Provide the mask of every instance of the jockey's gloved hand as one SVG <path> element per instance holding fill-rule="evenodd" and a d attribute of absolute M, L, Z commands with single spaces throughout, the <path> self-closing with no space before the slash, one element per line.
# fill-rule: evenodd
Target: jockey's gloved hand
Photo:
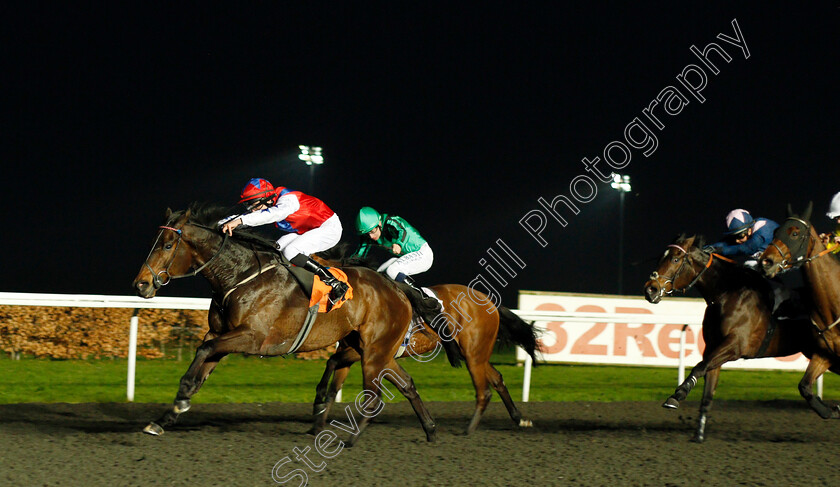
<path fill-rule="evenodd" d="M 235 214 L 227 217 L 221 220 L 217 223 L 218 227 L 220 228 L 226 223 L 235 219 L 239 217 L 241 215 Z"/>

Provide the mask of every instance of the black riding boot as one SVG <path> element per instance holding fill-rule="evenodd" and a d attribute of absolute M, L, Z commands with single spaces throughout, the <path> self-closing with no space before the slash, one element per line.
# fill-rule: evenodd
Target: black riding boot
<path fill-rule="evenodd" d="M 396 277 L 395 281 L 400 282 L 411 288 L 413 292 L 419 293 L 420 307 L 417 311 L 429 327 L 433 329 L 441 339 L 441 342 L 451 365 L 455 367 L 460 367 L 460 362 L 462 358 L 462 354 L 457 343 L 444 328 L 448 320 L 439 318 L 442 311 L 441 303 L 435 298 L 429 296 L 408 276 L 400 272 Z M 449 336 L 449 339 L 444 339 L 445 336 Z"/>
<path fill-rule="evenodd" d="M 440 308 L 440 304 L 437 299 L 431 297 L 426 294 L 416 283 L 411 277 L 400 272 L 395 279 L 398 282 L 402 282 L 409 286 L 417 292 L 420 296 L 423 301 L 427 306 L 432 306 L 439 311 L 443 311 Z"/>
<path fill-rule="evenodd" d="M 309 257 L 302 254 L 297 255 L 289 261 L 295 265 L 303 268 L 319 276 L 322 282 L 332 287 L 329 296 L 329 300 L 334 303 L 343 298 L 348 289 L 348 285 L 338 279 L 333 275 L 323 266 Z"/>

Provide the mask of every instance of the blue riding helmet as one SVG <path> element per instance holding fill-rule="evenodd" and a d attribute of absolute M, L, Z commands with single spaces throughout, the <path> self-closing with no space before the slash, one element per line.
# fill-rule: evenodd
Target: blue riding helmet
<path fill-rule="evenodd" d="M 748 211 L 741 209 L 735 209 L 727 214 L 726 219 L 727 230 L 723 235 L 736 235 L 744 232 L 753 226 L 754 220 Z"/>

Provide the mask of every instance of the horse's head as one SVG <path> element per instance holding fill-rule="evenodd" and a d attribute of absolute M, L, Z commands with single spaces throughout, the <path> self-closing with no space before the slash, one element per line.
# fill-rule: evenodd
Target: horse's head
<path fill-rule="evenodd" d="M 151 250 L 133 283 L 134 288 L 139 296 L 146 298 L 152 298 L 161 286 L 168 284 L 174 275 L 181 275 L 187 273 L 193 262 L 193 253 L 189 244 L 184 238 L 185 226 L 190 216 L 190 210 L 174 213 L 168 208 L 166 215 L 167 224 L 161 226 L 159 232 Z"/>
<path fill-rule="evenodd" d="M 675 291 L 684 291 L 692 285 L 697 273 L 693 267 L 691 254 L 695 252 L 702 252 L 699 240 L 696 236 L 686 237 L 682 235 L 676 239 L 674 243 L 669 245 L 661 258 L 655 271 L 650 275 L 650 279 L 645 283 L 644 291 L 647 301 L 656 304 L 666 295 L 670 295 Z"/>
<path fill-rule="evenodd" d="M 813 207 L 813 202 L 810 202 L 801 216 L 796 214 L 792 211 L 790 204 L 788 204 L 788 217 L 782 225 L 775 230 L 773 239 L 759 259 L 762 271 L 766 276 L 771 278 L 780 272 L 805 263 L 815 244 L 818 240 L 816 232 L 809 221 Z"/>

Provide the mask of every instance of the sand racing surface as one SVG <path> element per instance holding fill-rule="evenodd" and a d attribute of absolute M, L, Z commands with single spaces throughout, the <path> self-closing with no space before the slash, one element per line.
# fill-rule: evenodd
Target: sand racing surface
<path fill-rule="evenodd" d="M 524 415 L 534 421 L 535 428 L 516 429 L 499 402 L 490 405 L 477 432 L 469 438 L 462 433 L 472 412 L 472 402 L 427 404 L 437 423 L 437 442 L 429 444 L 407 402 L 388 404 L 353 448 L 343 448 L 336 442 L 320 445 L 327 459 L 315 450 L 315 437 L 309 434 L 310 404 L 196 404 L 159 438 L 141 433 L 142 426 L 161 415 L 166 404 L 0 404 L 0 485 L 224 485 L 229 486 L 286 485 L 339 486 L 502 485 L 657 486 L 741 485 L 750 486 L 840 485 L 840 457 L 837 453 L 840 423 L 822 420 L 799 401 L 747 402 L 716 401 L 703 445 L 691 442 L 698 403 L 688 401 L 678 411 L 662 409 L 657 402 L 600 403 L 590 402 L 520 404 Z M 349 421 L 334 410 L 330 419 Z M 341 440 L 349 435 L 331 426 Z M 307 458 L 296 459 L 295 448 Z"/>

